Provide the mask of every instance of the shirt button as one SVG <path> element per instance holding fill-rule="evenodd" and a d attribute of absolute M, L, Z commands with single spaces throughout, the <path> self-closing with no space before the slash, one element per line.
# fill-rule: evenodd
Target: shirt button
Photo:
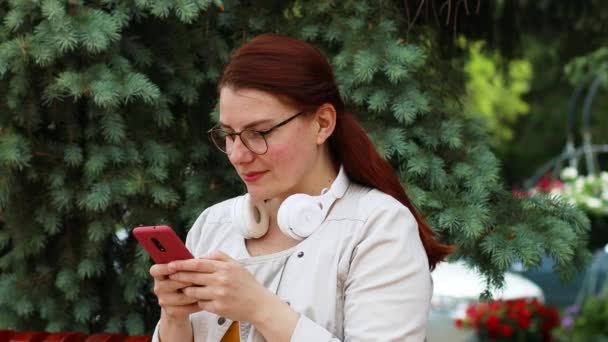
<path fill-rule="evenodd" d="M 302 258 L 304 256 L 304 252 L 302 251 L 301 251 L 297 253 L 297 257 L 300 258 Z"/>
<path fill-rule="evenodd" d="M 217 321 L 218 325 L 223 325 L 225 323 L 226 319 L 225 317 L 219 317 Z"/>

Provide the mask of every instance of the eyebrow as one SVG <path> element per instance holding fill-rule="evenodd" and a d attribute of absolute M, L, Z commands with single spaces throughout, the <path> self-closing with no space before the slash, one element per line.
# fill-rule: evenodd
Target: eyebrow
<path fill-rule="evenodd" d="M 251 128 L 258 125 L 266 123 L 271 123 L 275 121 L 272 119 L 263 119 L 261 120 L 257 120 L 250 123 L 242 127 L 245 129 Z M 223 128 L 233 129 L 231 126 L 224 123 L 220 122 L 220 126 Z"/>

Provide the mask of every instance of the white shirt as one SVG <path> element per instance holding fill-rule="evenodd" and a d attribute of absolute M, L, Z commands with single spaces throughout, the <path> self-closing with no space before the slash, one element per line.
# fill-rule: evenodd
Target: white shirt
<path fill-rule="evenodd" d="M 222 202 L 204 210 L 188 233 L 186 244 L 196 258 L 219 249 L 240 262 L 265 286 L 290 305 L 301 316 L 292 336 L 291 342 L 386 341 L 424 341 L 432 291 L 432 284 L 427 256 L 420 240 L 417 223 L 408 208 L 386 193 L 350 182 L 346 195 L 335 202 L 322 225 L 310 236 L 292 248 L 274 254 L 252 257 L 248 254 L 243 237 L 232 228 L 230 212 L 233 199 Z M 233 321 L 202 310 L 190 316 L 195 341 L 215 342 L 220 340 Z M 252 326 L 245 342 L 264 342 L 264 337 Z M 152 341 L 159 341 L 157 327 Z"/>

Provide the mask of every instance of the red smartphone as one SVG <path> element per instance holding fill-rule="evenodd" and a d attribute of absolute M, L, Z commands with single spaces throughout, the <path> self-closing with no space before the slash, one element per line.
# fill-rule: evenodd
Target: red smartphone
<path fill-rule="evenodd" d="M 157 226 L 153 226 L 137 227 L 133 229 L 133 234 L 135 237 L 149 254 L 156 264 L 165 264 L 175 260 L 184 260 L 193 258 L 193 256 L 178 236 L 171 227 L 164 225 Z"/>

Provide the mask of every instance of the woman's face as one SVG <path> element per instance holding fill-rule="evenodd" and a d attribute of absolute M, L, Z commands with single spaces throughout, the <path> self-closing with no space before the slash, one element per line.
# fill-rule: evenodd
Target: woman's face
<path fill-rule="evenodd" d="M 303 181 L 318 161 L 320 151 L 317 140 L 314 122 L 308 115 L 304 114 L 273 130 L 265 136 L 268 148 L 265 154 L 260 155 L 252 152 L 244 145 L 239 137 L 235 137 L 228 152 L 228 158 L 247 187 L 248 192 L 254 201 L 259 201 L 272 198 L 284 198 L 293 193 L 306 191 L 301 189 Z M 219 106 L 221 128 L 228 132 L 240 132 L 245 129 L 266 130 L 298 113 L 301 109 L 282 101 L 276 96 L 270 93 L 253 89 L 245 89 L 235 90 L 229 87 L 221 88 Z"/>

